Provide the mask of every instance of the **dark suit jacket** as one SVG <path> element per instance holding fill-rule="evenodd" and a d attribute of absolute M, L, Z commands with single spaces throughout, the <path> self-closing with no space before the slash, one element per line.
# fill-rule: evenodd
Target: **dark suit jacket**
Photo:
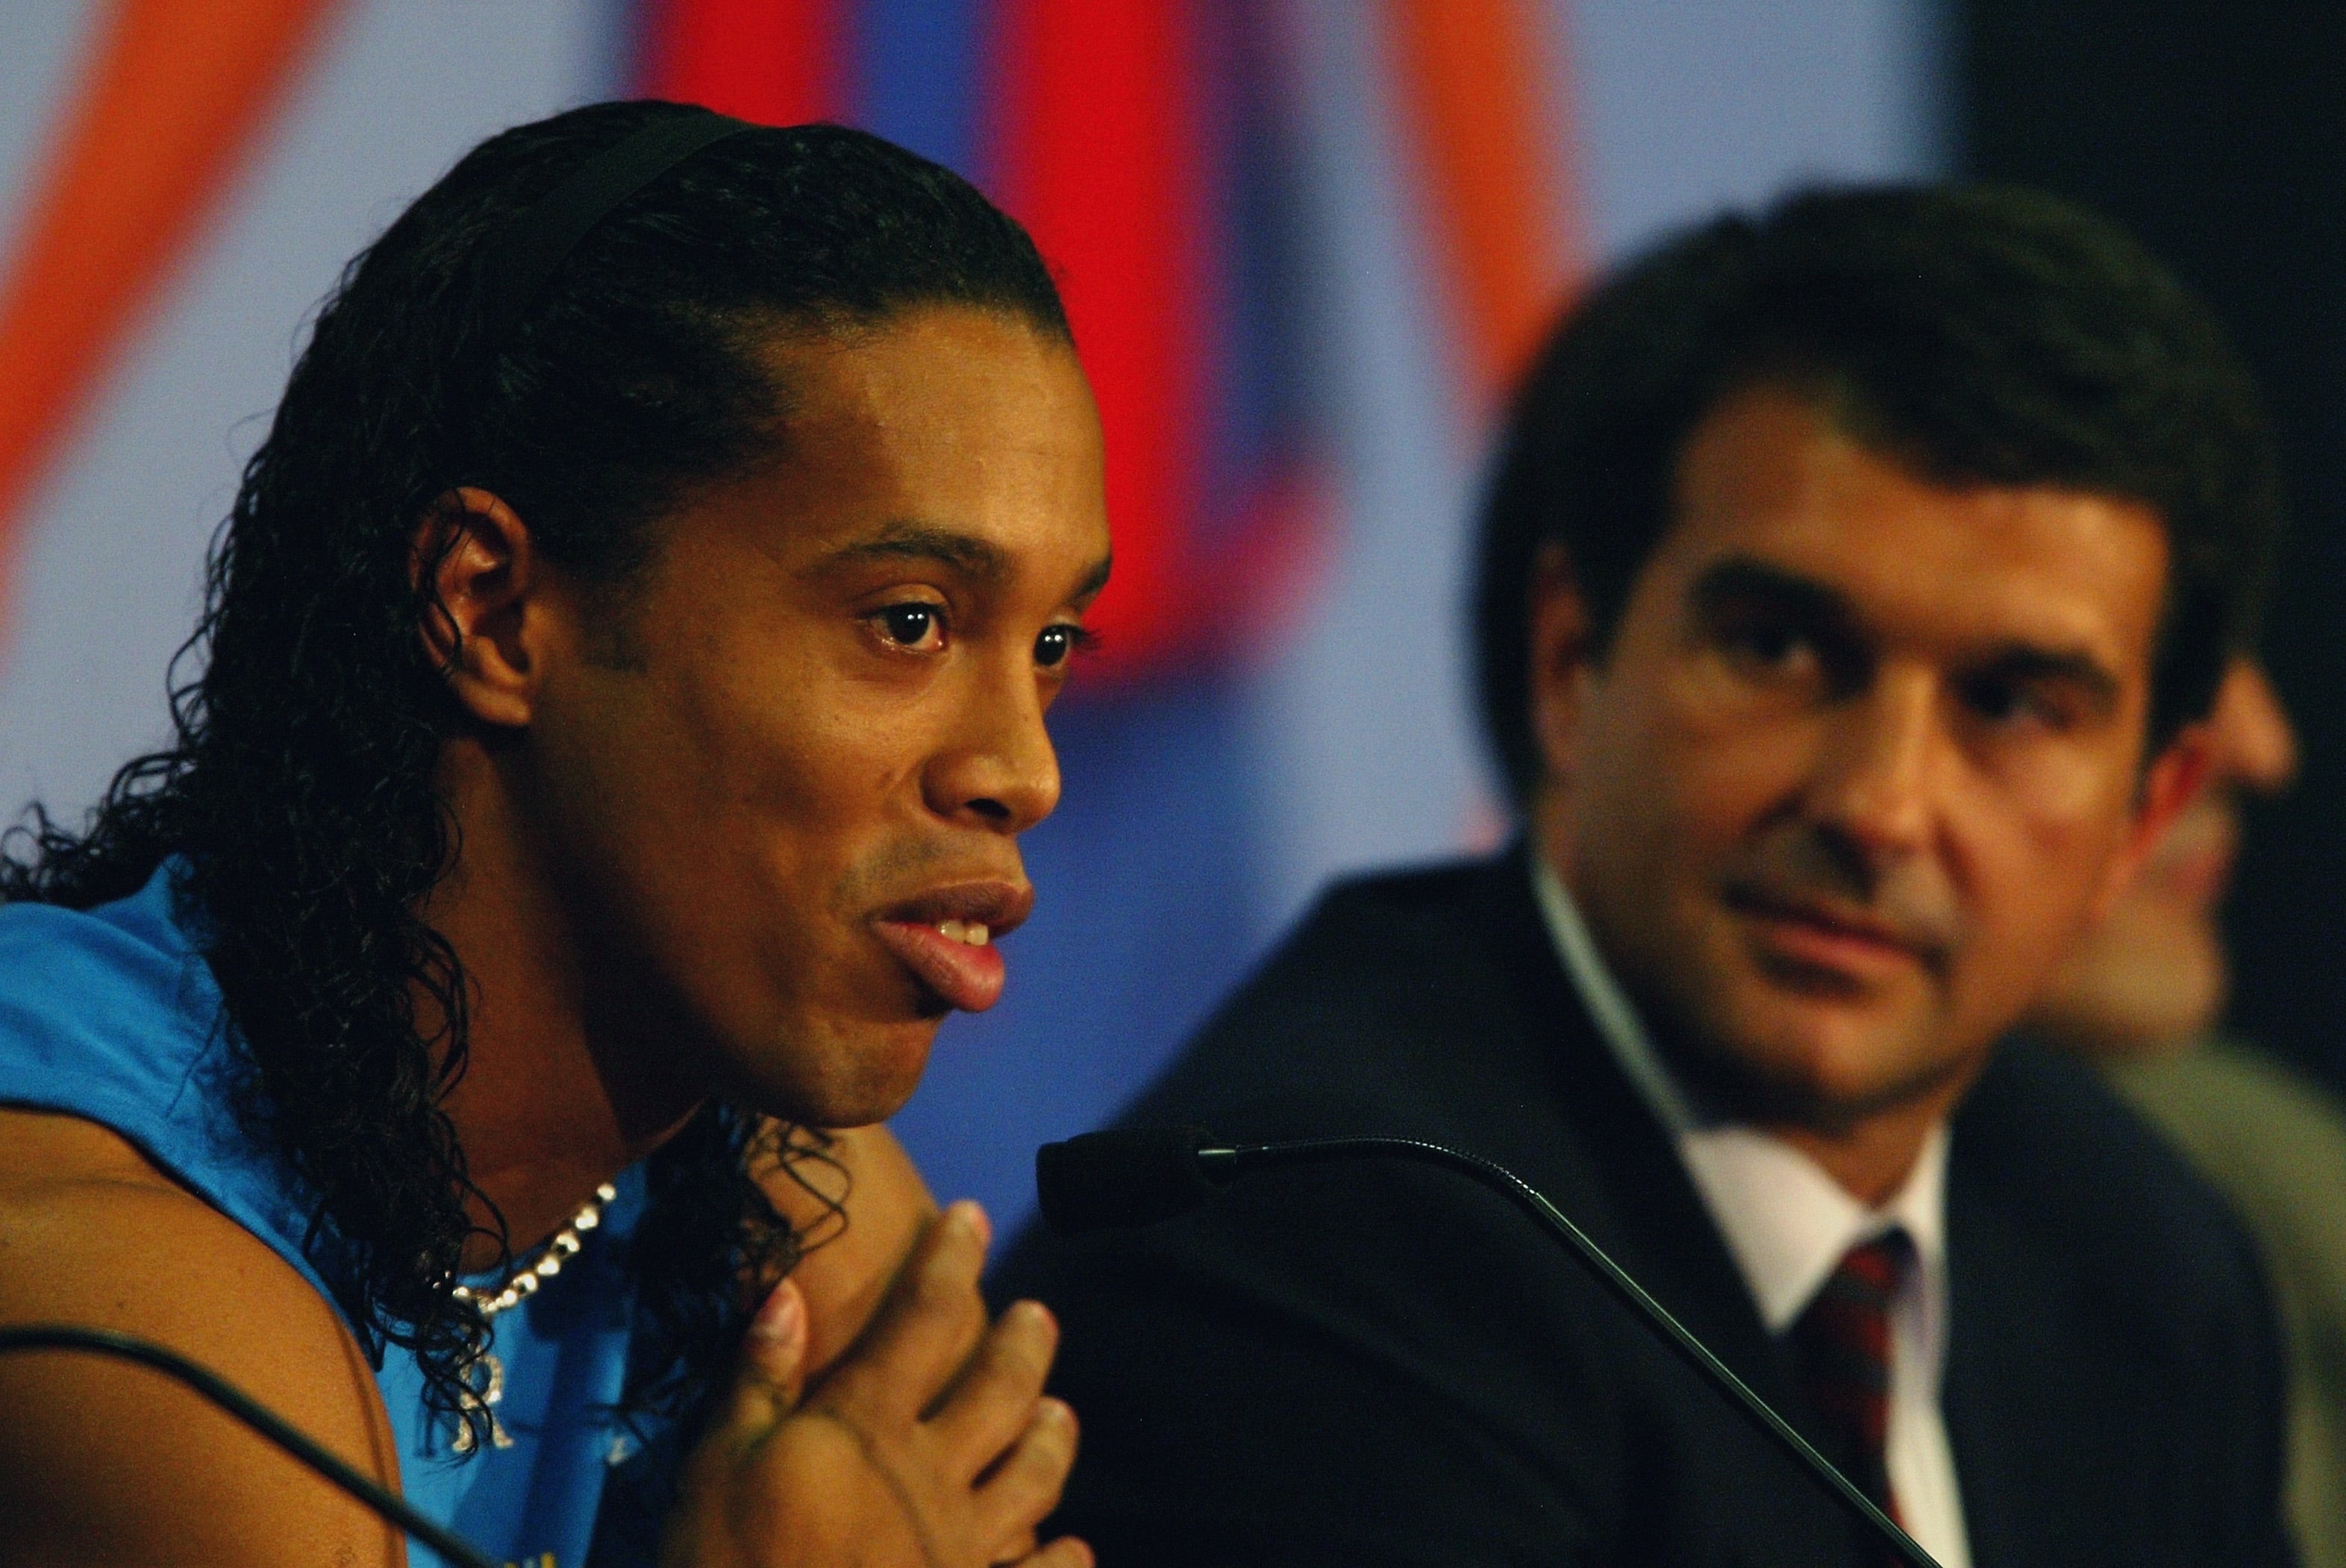
<path fill-rule="evenodd" d="M 1203 1214 L 1126 1235 L 1023 1237 L 994 1281 L 1000 1296 L 1035 1295 L 1058 1309 L 1066 1332 L 1054 1386 L 1080 1414 L 1084 1449 L 1057 1524 L 1089 1537 L 1109 1568 L 1152 1564 L 1880 1563 L 1831 1502 L 1504 1200 L 1449 1172 L 1381 1162 L 1252 1177 Z M 2291 1560 L 2279 1518 L 2282 1361 L 2252 1248 L 2219 1201 L 2084 1072 L 2016 1047 L 2000 1056 L 1955 1118 L 1948 1182 L 1951 1338 L 1943 1401 L 1978 1568 L 2043 1564 L 2268 1564 Z M 1335 891 L 1127 1118 L 1134 1125 L 1198 1122 L 1233 1140 L 1367 1133 L 1417 1135 L 1508 1164 L 1558 1204 L 1763 1395 L 1800 1421 L 1786 1366 L 1665 1134 L 1596 1036 L 1546 938 L 1519 854 L 1489 863 L 1361 881 Z"/>

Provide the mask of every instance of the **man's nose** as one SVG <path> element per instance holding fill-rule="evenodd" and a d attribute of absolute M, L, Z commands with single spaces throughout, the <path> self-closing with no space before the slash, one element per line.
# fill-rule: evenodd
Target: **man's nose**
<path fill-rule="evenodd" d="M 2215 744 L 2213 771 L 2217 781 L 2259 794 L 2277 793 L 2292 779 L 2298 766 L 2297 742 L 2292 727 L 2267 675 L 2256 659 L 2241 657 L 2229 667 L 2212 710 L 2210 729 Z"/>
<path fill-rule="evenodd" d="M 923 775 L 923 788 L 930 809 L 956 821 L 1011 834 L 1020 833 L 1048 817 L 1059 799 L 1061 782 L 1056 753 L 1045 725 L 1043 699 L 1029 662 L 1012 671 L 986 671 L 973 677 L 968 698 L 952 740 L 934 757 Z"/>
<path fill-rule="evenodd" d="M 1862 691 L 1849 697 L 1832 713 L 1808 801 L 1815 819 L 1874 862 L 1912 852 L 1929 842 L 1933 820 L 1933 784 L 1937 751 L 1943 743 L 1941 706 L 1934 682 L 1923 672 L 1885 672 Z"/>

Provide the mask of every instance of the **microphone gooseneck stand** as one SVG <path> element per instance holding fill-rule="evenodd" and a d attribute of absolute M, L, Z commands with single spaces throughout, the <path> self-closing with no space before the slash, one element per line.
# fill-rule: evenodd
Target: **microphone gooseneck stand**
<path fill-rule="evenodd" d="M 146 1340 L 116 1332 L 67 1325 L 43 1324 L 0 1329 L 0 1353 L 48 1349 L 96 1354 L 146 1366 L 187 1387 L 372 1511 L 461 1568 L 498 1568 L 489 1556 L 349 1465 L 299 1430 L 205 1367 Z"/>
<path fill-rule="evenodd" d="M 1505 1196 L 1566 1247 L 1595 1278 L 1727 1400 L 1814 1478 L 1846 1512 L 1870 1529 L 1910 1568 L 1942 1568 L 1935 1560 L 1536 1188 L 1497 1162 L 1433 1142 L 1396 1136 L 1339 1137 L 1219 1146 L 1200 1128 L 1109 1130 L 1045 1146 L 1037 1153 L 1037 1186 L 1046 1219 L 1062 1232 L 1152 1223 L 1198 1207 L 1239 1177 L 1270 1169 L 1382 1156 L 1414 1160 L 1461 1173 Z"/>

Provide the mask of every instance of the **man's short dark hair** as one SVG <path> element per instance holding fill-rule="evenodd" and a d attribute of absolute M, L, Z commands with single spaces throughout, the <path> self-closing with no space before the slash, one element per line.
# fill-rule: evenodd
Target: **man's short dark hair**
<path fill-rule="evenodd" d="M 1759 219 L 1729 215 L 1672 240 L 1604 281 L 1561 322 L 1516 395 L 1484 506 L 1474 606 L 1481 708 L 1501 766 L 1519 803 L 1538 783 L 1543 765 L 1529 719 L 1528 616 L 1532 567 L 1543 545 L 1560 545 L 1586 601 L 1600 657 L 1637 576 L 1667 529 L 1678 455 L 1695 427 L 1733 392 L 1779 383 L 1813 400 L 1848 435 L 1939 484 L 2055 485 L 2147 504 L 2167 526 L 2171 558 L 2155 656 L 2149 741 L 2155 748 L 2208 709 L 2231 653 L 2249 645 L 2283 509 L 2272 443 L 2251 380 L 2218 323 L 2161 264 L 2111 224 L 2049 195 L 2007 188 L 1954 186 L 1797 193 Z"/>

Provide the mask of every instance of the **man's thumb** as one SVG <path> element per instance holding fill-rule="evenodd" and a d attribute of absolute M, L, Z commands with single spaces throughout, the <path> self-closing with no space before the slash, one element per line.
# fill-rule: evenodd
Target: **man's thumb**
<path fill-rule="evenodd" d="M 753 1441 L 793 1410 L 801 1393 L 808 1334 L 805 1298 L 792 1280 L 785 1278 L 773 1288 L 750 1321 L 743 1339 L 735 1390 L 726 1423 L 741 1440 Z"/>

